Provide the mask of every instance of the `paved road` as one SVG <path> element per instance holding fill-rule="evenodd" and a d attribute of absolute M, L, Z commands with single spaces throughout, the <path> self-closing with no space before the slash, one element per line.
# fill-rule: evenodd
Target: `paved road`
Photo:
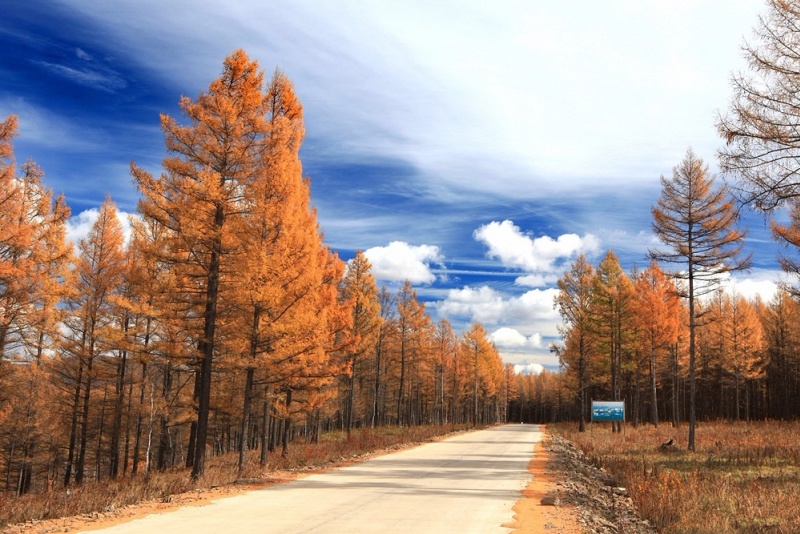
<path fill-rule="evenodd" d="M 511 532 L 503 524 L 513 521 L 512 507 L 530 478 L 527 468 L 533 452 L 533 444 L 542 438 L 537 425 L 507 425 L 460 435 L 446 440 L 375 458 L 352 466 L 314 475 L 292 482 L 221 499 L 201 507 L 188 507 L 139 519 L 117 526 L 92 532 L 113 534 L 136 533 L 260 533 L 461 533 Z"/>

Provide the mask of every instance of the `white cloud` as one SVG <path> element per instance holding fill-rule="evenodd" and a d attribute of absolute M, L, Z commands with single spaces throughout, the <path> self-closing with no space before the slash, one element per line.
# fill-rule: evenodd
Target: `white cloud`
<path fill-rule="evenodd" d="M 539 274 L 529 274 L 515 278 L 515 284 L 517 285 L 531 287 L 546 287 L 556 283 L 559 277 L 555 274 L 547 276 Z"/>
<path fill-rule="evenodd" d="M 513 366 L 515 374 L 536 375 L 541 373 L 544 369 L 542 365 L 538 363 L 520 363 Z"/>
<path fill-rule="evenodd" d="M 556 261 L 562 258 L 569 258 L 580 252 L 591 254 L 599 249 L 599 239 L 591 234 L 587 234 L 582 238 L 576 234 L 565 234 L 560 236 L 555 240 L 548 236 L 534 238 L 526 234 L 509 219 L 502 222 L 494 221 L 478 228 L 473 234 L 475 239 L 488 246 L 487 257 L 499 259 L 504 266 L 524 270 L 530 272 L 543 272 L 548 273 L 557 268 Z M 529 279 L 525 285 L 530 285 L 536 279 Z"/>
<path fill-rule="evenodd" d="M 530 336 L 526 336 L 514 328 L 502 327 L 489 334 L 489 338 L 497 347 L 501 351 L 506 350 L 519 351 L 528 348 L 542 348 L 542 340 L 541 335 L 537 333 Z"/>
<path fill-rule="evenodd" d="M 393 241 L 386 247 L 372 247 L 363 252 L 373 266 L 372 272 L 377 280 L 401 282 L 408 279 L 412 284 L 428 284 L 436 281 L 436 276 L 431 269 L 431 264 L 441 264 L 443 257 L 440 252 L 439 247 L 431 245 L 422 245 L 416 246 L 400 241 Z"/>
<path fill-rule="evenodd" d="M 439 313 L 444 316 L 468 317 L 473 321 L 478 321 L 485 324 L 538 324 L 542 322 L 552 322 L 558 320 L 558 315 L 553 306 L 554 298 L 558 290 L 553 288 L 547 289 L 532 289 L 519 296 L 505 298 L 503 294 L 487 286 L 475 288 L 467 286 L 460 289 L 451 289 L 448 293 L 447 297 L 438 307 Z"/>
<path fill-rule="evenodd" d="M 39 64 L 60 76 L 79 84 L 95 89 L 111 92 L 124 89 L 127 84 L 123 78 L 116 73 L 108 69 L 94 70 L 88 68 L 78 69 L 66 65 L 44 62 L 40 62 Z"/>
<path fill-rule="evenodd" d="M 90 208 L 70 218 L 67 223 L 67 239 L 77 246 L 77 243 L 87 237 L 92 227 L 99 217 L 99 208 Z M 130 216 L 136 216 L 121 211 L 117 211 L 117 217 L 122 227 L 125 238 L 125 243 L 128 243 L 132 231 L 131 227 Z"/>
<path fill-rule="evenodd" d="M 784 279 L 786 275 L 782 271 L 764 270 L 757 270 L 756 269 L 746 274 L 738 274 L 727 279 L 723 283 L 723 288 L 730 293 L 735 293 L 751 300 L 758 296 L 766 303 L 771 301 L 774 297 L 778 290 L 780 281 Z"/>

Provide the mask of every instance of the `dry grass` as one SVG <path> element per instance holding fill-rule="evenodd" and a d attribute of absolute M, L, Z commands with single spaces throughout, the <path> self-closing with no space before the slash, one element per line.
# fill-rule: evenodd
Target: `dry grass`
<path fill-rule="evenodd" d="M 584 433 L 578 433 L 575 424 L 548 425 L 549 430 L 575 443 L 598 465 L 606 468 L 615 478 L 616 484 L 627 487 L 639 511 L 661 531 L 679 533 L 773 532 L 778 533 L 798 532 L 800 522 L 800 422 L 725 423 L 725 422 L 697 424 L 694 453 L 687 451 L 688 424 L 676 429 L 666 425 L 656 429 L 648 425 L 637 428 L 627 425 L 622 434 L 612 434 L 609 426 L 595 424 Z M 671 437 L 675 438 L 678 447 L 666 451 L 658 446 Z"/>
<path fill-rule="evenodd" d="M 126 478 L 85 483 L 68 489 L 58 488 L 44 494 L 34 494 L 18 497 L 0 492 L 0 529 L 19 523 L 102 512 L 145 501 L 156 500 L 168 502 L 176 495 L 209 488 L 263 480 L 280 471 L 302 471 L 330 467 L 362 458 L 372 453 L 401 448 L 433 440 L 456 431 L 463 431 L 467 427 L 419 426 L 415 427 L 393 427 L 354 430 L 349 441 L 343 432 L 333 432 L 321 435 L 318 444 L 295 442 L 290 445 L 287 457 L 282 457 L 279 450 L 270 454 L 268 465 L 264 468 L 258 464 L 259 451 L 251 452 L 245 472 L 240 477 L 237 468 L 237 453 L 208 458 L 204 476 L 196 482 L 190 480 L 189 469 L 175 469 L 160 473 L 152 472 L 149 477 Z"/>

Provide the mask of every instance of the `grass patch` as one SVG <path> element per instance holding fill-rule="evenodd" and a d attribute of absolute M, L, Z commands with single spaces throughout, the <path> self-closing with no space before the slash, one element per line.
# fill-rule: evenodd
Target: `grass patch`
<path fill-rule="evenodd" d="M 260 451 L 251 451 L 245 471 L 240 477 L 237 466 L 238 455 L 234 453 L 207 458 L 205 474 L 197 482 L 190 480 L 190 469 L 173 469 L 163 472 L 151 472 L 148 477 L 124 477 L 116 480 L 92 481 L 67 488 L 55 488 L 44 494 L 31 494 L 20 497 L 7 493 L 0 493 L 0 528 L 20 523 L 103 512 L 146 501 L 170 502 L 174 496 L 204 489 L 241 483 L 242 481 L 255 482 L 279 471 L 304 471 L 331 467 L 360 459 L 372 453 L 397 449 L 434 440 L 452 433 L 468 430 L 468 426 L 434 426 L 368 428 L 353 430 L 349 439 L 344 432 L 323 433 L 316 444 L 300 440 L 291 443 L 286 457 L 282 457 L 279 449 L 272 453 L 266 466 L 259 465 Z"/>
<path fill-rule="evenodd" d="M 715 422 L 697 424 L 694 452 L 687 451 L 688 424 L 679 428 L 642 426 L 635 428 L 628 424 L 622 434 L 612 434 L 610 426 L 596 424 L 584 433 L 578 433 L 575 424 L 560 424 L 548 425 L 550 431 L 574 443 L 585 452 L 594 463 L 607 469 L 619 485 L 626 486 L 639 512 L 661 531 L 679 533 L 796 532 L 800 523 L 800 428 L 799 422 L 773 422 L 737 423 Z M 658 446 L 671 437 L 677 441 L 677 447 L 664 451 Z"/>

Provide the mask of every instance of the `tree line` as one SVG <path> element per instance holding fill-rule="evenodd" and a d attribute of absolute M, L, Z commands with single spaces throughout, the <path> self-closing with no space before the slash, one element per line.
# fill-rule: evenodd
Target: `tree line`
<path fill-rule="evenodd" d="M 133 163 L 130 168 L 141 197 L 129 238 L 124 234 L 113 199 L 106 198 L 88 235 L 73 247 L 65 237 L 70 211 L 63 197 L 54 198 L 35 163 L 16 164 L 11 142 L 16 134 L 16 116 L 0 122 L 0 467 L 6 491 L 19 494 L 178 467 L 190 468 L 193 478 L 202 477 L 207 454 L 238 454 L 240 471 L 250 456 L 265 465 L 271 453 L 285 453 L 293 439 L 317 440 L 321 431 L 378 425 L 489 424 L 507 420 L 512 403 L 534 378 L 517 377 L 502 360 L 479 322 L 459 336 L 446 320 L 434 322 L 408 281 L 395 292 L 377 286 L 368 260 L 360 250 L 347 264 L 325 245 L 298 154 L 304 134 L 302 107 L 287 76 L 277 70 L 269 81 L 243 50 L 225 59 L 222 73 L 196 100 L 181 98 L 184 121 L 161 115 L 167 153 L 161 176 L 154 176 Z"/>

